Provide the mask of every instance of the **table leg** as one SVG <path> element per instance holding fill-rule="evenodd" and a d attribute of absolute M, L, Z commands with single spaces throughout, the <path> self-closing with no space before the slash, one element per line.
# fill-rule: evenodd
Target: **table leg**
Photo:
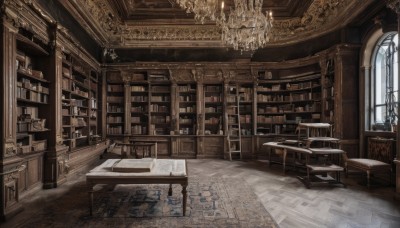
<path fill-rule="evenodd" d="M 88 187 L 89 187 L 88 196 L 89 194 L 89 208 L 90 216 L 92 216 L 93 206 L 93 185 L 90 184 Z"/>
<path fill-rule="evenodd" d="M 172 184 L 170 184 L 169 187 L 168 196 L 172 196 Z"/>
<path fill-rule="evenodd" d="M 286 172 L 286 161 L 287 153 L 287 149 L 283 149 L 283 172 L 284 176 Z"/>
<path fill-rule="evenodd" d="M 186 191 L 187 184 L 182 184 L 182 188 L 183 202 L 183 216 L 187 215 L 186 214 L 186 210 L 187 198 L 187 189 Z"/>

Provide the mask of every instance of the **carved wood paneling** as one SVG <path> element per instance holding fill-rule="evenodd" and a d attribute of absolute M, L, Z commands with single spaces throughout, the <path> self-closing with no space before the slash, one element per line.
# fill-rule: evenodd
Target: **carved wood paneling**
<path fill-rule="evenodd" d="M 1 83 L 0 81 L 1 89 L 0 91 L 1 97 L 2 121 L 2 140 L 4 143 L 1 157 L 5 158 L 13 156 L 17 154 L 16 141 L 16 130 L 17 118 L 15 114 L 17 110 L 16 103 L 16 64 L 15 60 L 16 58 L 15 54 L 16 46 L 16 29 L 6 21 L 2 20 L 1 29 L 2 37 L 0 38 L 2 47 L 0 56 L 1 64 Z"/>

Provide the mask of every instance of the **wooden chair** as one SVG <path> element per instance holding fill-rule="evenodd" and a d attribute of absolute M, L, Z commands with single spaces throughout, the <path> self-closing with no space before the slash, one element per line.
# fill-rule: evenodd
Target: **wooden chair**
<path fill-rule="evenodd" d="M 353 169 L 362 171 L 367 173 L 367 187 L 370 188 L 370 183 L 371 175 L 378 173 L 389 173 L 389 182 L 391 185 L 392 166 L 391 164 L 393 160 L 392 150 L 393 141 L 392 139 L 378 138 L 368 138 L 368 158 L 348 158 L 344 153 L 345 172 L 347 178 L 349 169 Z"/>

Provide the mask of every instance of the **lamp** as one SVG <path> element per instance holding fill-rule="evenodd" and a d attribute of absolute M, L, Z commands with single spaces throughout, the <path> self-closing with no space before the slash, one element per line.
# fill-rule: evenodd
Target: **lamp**
<path fill-rule="evenodd" d="M 272 15 L 272 11 L 266 11 L 265 16 L 262 12 L 263 0 L 234 0 L 234 9 L 230 8 L 229 16 L 226 18 L 224 11 L 225 2 L 221 1 L 220 15 L 218 17 L 217 15 L 219 0 L 176 0 L 181 7 L 185 9 L 187 13 L 194 13 L 197 21 L 204 23 L 205 19 L 209 19 L 215 21 L 217 25 L 221 28 L 222 34 L 221 38 L 223 42 L 231 46 L 236 50 L 247 51 L 253 51 L 265 46 L 271 38 L 271 32 L 273 19 Z"/>

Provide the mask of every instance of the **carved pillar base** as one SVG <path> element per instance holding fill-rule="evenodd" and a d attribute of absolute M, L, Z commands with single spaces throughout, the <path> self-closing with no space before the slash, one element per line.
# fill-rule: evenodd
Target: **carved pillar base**
<path fill-rule="evenodd" d="M 23 210 L 23 208 L 19 202 L 19 194 L 20 190 L 18 185 L 19 183 L 20 172 L 24 170 L 26 167 L 25 165 L 21 165 L 21 160 L 17 158 L 13 158 L 10 160 L 5 162 L 0 165 L 2 172 L 0 174 L 0 178 L 2 185 L 1 193 L 2 197 L 2 203 L 0 219 L 1 221 L 5 221 L 14 216 Z"/>
<path fill-rule="evenodd" d="M 396 175 L 395 179 L 396 189 L 395 198 L 396 200 L 400 200 L 400 160 L 395 160 L 394 162 L 396 166 Z"/>
<path fill-rule="evenodd" d="M 67 156 L 68 147 L 63 145 L 59 145 L 54 148 L 50 151 L 46 153 L 45 158 L 44 178 L 43 187 L 45 189 L 55 188 L 60 185 L 67 181 L 66 176 L 68 172 L 68 154 Z"/>

